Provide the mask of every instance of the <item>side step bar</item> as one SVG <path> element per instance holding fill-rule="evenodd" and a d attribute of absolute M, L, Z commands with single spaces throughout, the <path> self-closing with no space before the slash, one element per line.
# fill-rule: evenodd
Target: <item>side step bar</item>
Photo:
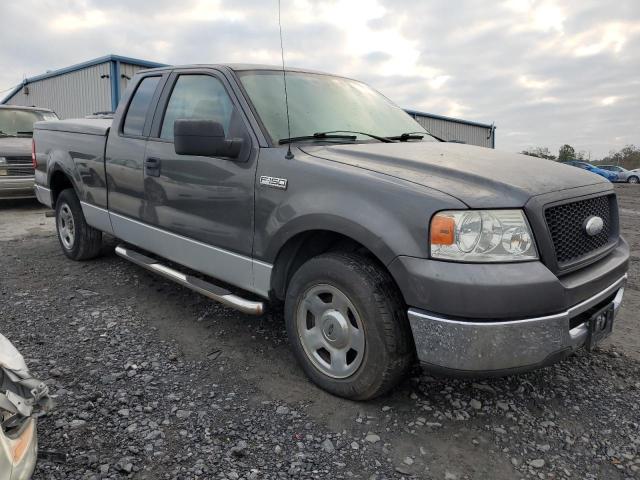
<path fill-rule="evenodd" d="M 115 250 L 116 254 L 123 258 L 132 262 L 146 269 L 154 272 L 181 285 L 193 290 L 214 300 L 247 314 L 257 315 L 261 315 L 265 309 L 264 302 L 247 300 L 231 293 L 225 289 L 191 275 L 184 274 L 163 264 L 158 261 L 130 248 L 126 247 L 122 245 L 118 245 Z"/>

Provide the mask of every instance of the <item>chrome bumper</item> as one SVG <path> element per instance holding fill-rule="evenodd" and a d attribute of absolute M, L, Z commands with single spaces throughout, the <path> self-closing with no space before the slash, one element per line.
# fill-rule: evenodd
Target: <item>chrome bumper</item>
<path fill-rule="evenodd" d="M 614 294 L 614 316 L 618 313 L 628 275 L 624 276 L 596 295 L 561 313 L 547 316 L 511 321 L 454 320 L 445 318 L 416 309 L 409 309 L 408 314 L 419 360 L 435 369 L 450 373 L 469 374 L 504 374 L 516 371 L 527 370 L 553 363 L 584 345 L 588 337 L 587 317 L 584 322 L 570 329 L 570 320 L 589 310 Z"/>
<path fill-rule="evenodd" d="M 0 176 L 0 199 L 7 199 L 30 198 L 34 196 L 34 176 Z"/>

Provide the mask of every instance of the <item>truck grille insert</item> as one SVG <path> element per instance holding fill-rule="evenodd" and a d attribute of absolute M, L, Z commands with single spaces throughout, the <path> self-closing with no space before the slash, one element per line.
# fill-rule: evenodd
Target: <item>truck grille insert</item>
<path fill-rule="evenodd" d="M 34 175 L 34 169 L 32 165 L 32 161 L 31 156 L 10 156 L 5 158 L 7 163 L 0 163 L 0 176 L 27 176 Z"/>
<path fill-rule="evenodd" d="M 612 224 L 611 206 L 612 200 L 611 196 L 603 196 L 550 207 L 545 212 L 545 217 L 554 246 L 558 265 L 562 267 L 581 259 L 609 244 L 611 240 Z M 604 226 L 599 234 L 592 236 L 588 235 L 585 228 L 586 220 L 593 216 L 602 218 Z"/>

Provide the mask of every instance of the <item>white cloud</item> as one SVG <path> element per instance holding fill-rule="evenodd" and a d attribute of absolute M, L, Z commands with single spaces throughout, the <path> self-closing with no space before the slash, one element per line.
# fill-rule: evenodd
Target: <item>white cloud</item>
<path fill-rule="evenodd" d="M 106 13 L 100 10 L 89 10 L 81 13 L 72 13 L 64 14 L 53 17 L 50 25 L 53 30 L 62 33 L 68 33 L 79 30 L 83 30 L 94 29 L 108 24 L 111 21 Z"/>
<path fill-rule="evenodd" d="M 448 2 L 417 0 L 281 0 L 286 59 L 289 65 L 326 71 L 361 79 L 403 106 L 498 125 L 497 146 L 514 152 L 535 144 L 555 150 L 563 143 L 573 144 L 576 149 L 602 154 L 629 142 L 640 144 L 637 124 L 640 99 L 640 4 L 637 0 L 563 2 L 559 0 L 512 0 L 490 3 L 467 0 Z M 3 27 L 0 38 L 0 91 L 17 83 L 23 78 L 111 53 L 170 63 L 212 63 L 225 61 L 280 64 L 276 0 L 182 0 L 22 0 L 18 2 L 2 2 Z M 29 25 L 29 35 L 24 34 L 24 25 Z"/>

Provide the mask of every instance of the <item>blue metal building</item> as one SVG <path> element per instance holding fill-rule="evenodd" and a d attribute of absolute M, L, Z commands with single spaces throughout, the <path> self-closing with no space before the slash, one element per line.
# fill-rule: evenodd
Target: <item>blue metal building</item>
<path fill-rule="evenodd" d="M 43 107 L 53 109 L 61 119 L 68 118 L 81 117 L 98 112 L 114 111 L 127 83 L 138 70 L 163 66 L 164 64 L 115 55 L 109 55 L 26 79 L 12 90 L 0 103 L 14 105 Z"/>

